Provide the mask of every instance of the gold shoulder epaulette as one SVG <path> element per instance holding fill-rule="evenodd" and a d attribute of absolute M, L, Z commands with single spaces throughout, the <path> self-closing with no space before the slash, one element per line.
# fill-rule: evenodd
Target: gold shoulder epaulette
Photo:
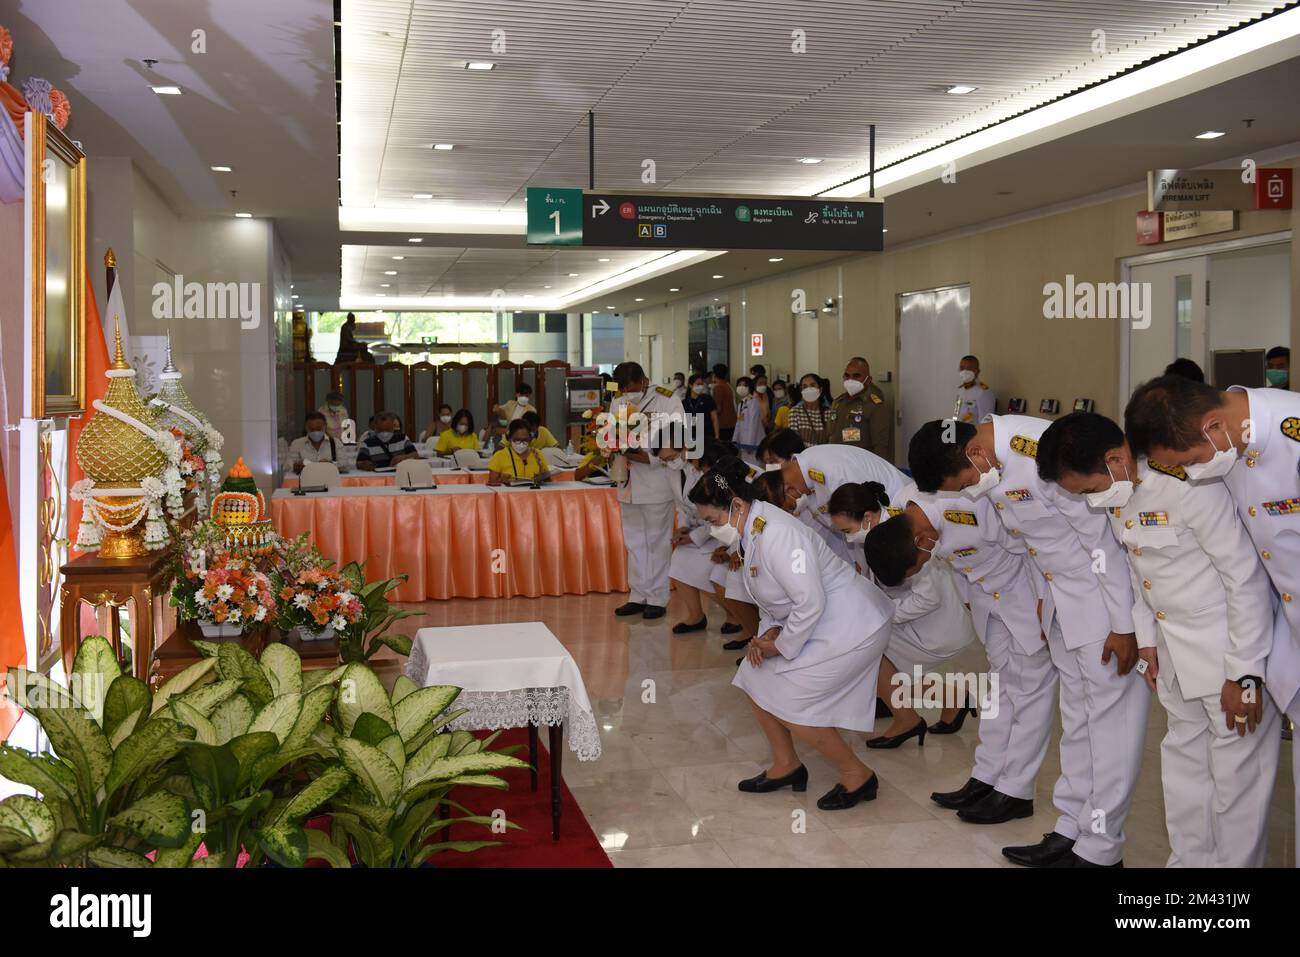
<path fill-rule="evenodd" d="M 1294 441 L 1300 442 L 1300 418 L 1294 417 L 1288 417 L 1281 422 L 1281 431 L 1285 436 Z"/>
<path fill-rule="evenodd" d="M 943 514 L 944 519 L 952 523 L 974 526 L 978 525 L 977 518 L 974 512 L 958 510 L 946 510 Z"/>
<path fill-rule="evenodd" d="M 903 508 L 895 506 L 884 506 L 888 517 L 895 517 L 903 513 Z"/>
<path fill-rule="evenodd" d="M 978 383 L 980 388 L 986 389 L 987 390 L 988 388 L 986 384 L 981 381 L 981 382 Z"/>
<path fill-rule="evenodd" d="M 821 484 L 826 484 L 825 474 L 821 471 L 816 469 L 809 469 L 808 473 L 810 478 Z"/>
<path fill-rule="evenodd" d="M 874 393 L 870 393 L 870 400 L 875 404 L 882 404 L 883 402 L 882 397 Z"/>
<path fill-rule="evenodd" d="M 1148 460 L 1148 464 L 1151 469 L 1183 481 L 1187 481 L 1188 475 L 1182 466 L 1168 466 L 1152 461 Z"/>
<path fill-rule="evenodd" d="M 757 517 L 754 521 L 752 527 L 753 533 L 757 535 L 761 533 L 766 524 L 765 518 Z"/>
<path fill-rule="evenodd" d="M 668 397 L 672 397 L 673 392 L 665 387 L 661 386 L 656 387 L 656 391 L 661 395 Z"/>
<path fill-rule="evenodd" d="M 1012 450 L 1029 457 L 1036 457 L 1038 444 L 1037 441 L 1024 436 L 1017 435 L 1012 438 L 1010 446 Z"/>

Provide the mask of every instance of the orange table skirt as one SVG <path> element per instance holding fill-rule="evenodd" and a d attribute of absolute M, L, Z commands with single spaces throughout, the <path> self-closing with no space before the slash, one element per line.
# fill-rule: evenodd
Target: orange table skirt
<path fill-rule="evenodd" d="M 346 488 L 365 487 L 392 487 L 395 481 L 393 474 L 349 473 L 341 476 L 341 485 Z M 435 474 L 435 483 L 441 485 L 467 484 L 487 484 L 489 472 L 484 471 L 476 472 L 452 472 Z M 553 481 L 574 481 L 575 469 L 552 471 Z M 281 487 L 291 489 L 296 488 L 300 485 L 298 476 L 293 476 L 282 479 Z"/>
<path fill-rule="evenodd" d="M 622 592 L 628 589 L 620 513 L 614 488 L 507 490 L 437 494 L 274 497 L 270 506 L 276 530 L 288 539 L 306 532 L 321 554 L 339 563 L 365 561 L 368 580 L 407 574 L 410 578 L 392 593 L 393 600 L 411 602 L 432 599 L 527 596 Z"/>

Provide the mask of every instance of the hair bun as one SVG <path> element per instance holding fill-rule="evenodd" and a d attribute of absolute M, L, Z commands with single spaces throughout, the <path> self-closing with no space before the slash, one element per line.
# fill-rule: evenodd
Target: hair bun
<path fill-rule="evenodd" d="M 889 505 L 889 497 L 883 484 L 875 481 L 862 482 L 862 486 L 870 498 L 876 501 L 878 508 L 882 508 Z"/>

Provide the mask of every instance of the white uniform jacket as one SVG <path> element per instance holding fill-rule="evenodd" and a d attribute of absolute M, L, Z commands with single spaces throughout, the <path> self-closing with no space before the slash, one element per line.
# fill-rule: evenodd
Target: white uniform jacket
<path fill-rule="evenodd" d="M 1153 646 L 1158 631 L 1172 660 L 1160 664 L 1173 668 L 1185 699 L 1218 696 L 1225 681 L 1252 675 L 1263 678 L 1274 631 L 1270 583 L 1221 481 L 1189 482 L 1181 469 L 1152 468 L 1142 459 L 1133 495 L 1124 507 L 1107 509 L 1114 532 L 1126 548 L 1134 579 L 1134 616 L 1140 646 Z"/>
<path fill-rule="evenodd" d="M 680 479 L 674 470 L 667 468 L 651 448 L 648 463 L 628 461 L 628 480 L 617 489 L 617 498 L 621 504 L 649 504 L 671 502 L 678 498 L 672 484 Z M 673 420 L 662 417 L 676 415 L 678 423 L 685 423 L 685 413 L 679 400 L 673 398 L 670 390 L 660 387 L 653 387 L 636 402 L 631 404 L 625 396 L 615 398 L 609 409 L 616 418 L 621 407 L 632 405 L 634 411 L 629 413 L 629 431 L 636 428 L 636 412 L 648 417 L 640 431 L 648 444 L 651 433 L 651 423 L 665 423 Z"/>
<path fill-rule="evenodd" d="M 1054 615 L 1059 623 L 1066 647 L 1071 650 L 1104 640 L 1110 632 L 1134 633 L 1132 586 L 1124 552 L 1116 539 L 1103 512 L 1089 508 L 1084 498 L 1038 478 L 1036 463 L 1037 440 L 1050 423 L 1042 418 L 1014 416 L 988 416 L 994 425 L 995 454 L 1001 466 L 1001 481 L 987 494 L 1011 535 L 1023 538 L 1031 564 L 1046 586 L 1042 614 L 1043 632 L 1049 634 Z"/>
<path fill-rule="evenodd" d="M 984 421 L 985 417 L 994 413 L 995 407 L 995 395 L 984 383 L 980 382 L 968 388 L 959 386 L 954 414 L 958 421 L 974 424 Z"/>
<path fill-rule="evenodd" d="M 700 548 L 711 544 L 716 547 L 720 544 L 709 533 L 710 526 L 699 516 L 696 505 L 687 498 L 691 491 L 704 475 L 693 461 L 689 461 L 680 471 L 666 467 L 675 498 L 676 508 L 676 528 L 689 530 L 691 542 Z"/>
<path fill-rule="evenodd" d="M 875 481 L 883 485 L 891 501 L 911 482 L 902 472 L 878 455 L 855 446 L 839 444 L 816 445 L 794 455 L 807 485 L 813 490 L 815 518 L 823 525 L 834 532 L 828 505 L 831 496 L 842 484 Z"/>
<path fill-rule="evenodd" d="M 833 554 L 816 534 L 779 507 L 755 501 L 750 508 L 742 538 L 743 567 L 742 576 L 747 590 L 760 612 L 759 636 L 778 624 L 783 627 L 775 642 L 780 655 L 771 661 L 776 671 L 785 672 L 824 663 L 861 646 L 894 617 L 894 604 L 874 585 Z"/>

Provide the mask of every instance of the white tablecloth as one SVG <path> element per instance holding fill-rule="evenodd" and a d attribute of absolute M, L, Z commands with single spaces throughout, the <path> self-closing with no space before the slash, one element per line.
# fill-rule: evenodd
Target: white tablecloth
<path fill-rule="evenodd" d="M 272 494 L 272 500 L 302 498 L 300 497 L 321 498 L 341 497 L 345 498 L 390 497 L 406 497 L 426 495 L 439 495 L 492 494 L 495 490 L 484 484 L 459 484 L 455 485 L 442 485 L 408 491 L 395 486 L 376 486 L 342 487 L 323 492 L 310 492 L 298 497 L 292 489 L 280 488 Z"/>
<path fill-rule="evenodd" d="M 572 656 L 542 622 L 520 622 L 504 624 L 420 629 L 416 634 L 405 672 L 418 685 L 453 685 L 464 689 L 451 708 L 469 710 L 449 726 L 455 730 L 494 730 L 534 724 L 552 726 L 565 722 L 569 747 L 580 760 L 595 760 L 602 754 L 598 729 L 581 674 Z"/>

